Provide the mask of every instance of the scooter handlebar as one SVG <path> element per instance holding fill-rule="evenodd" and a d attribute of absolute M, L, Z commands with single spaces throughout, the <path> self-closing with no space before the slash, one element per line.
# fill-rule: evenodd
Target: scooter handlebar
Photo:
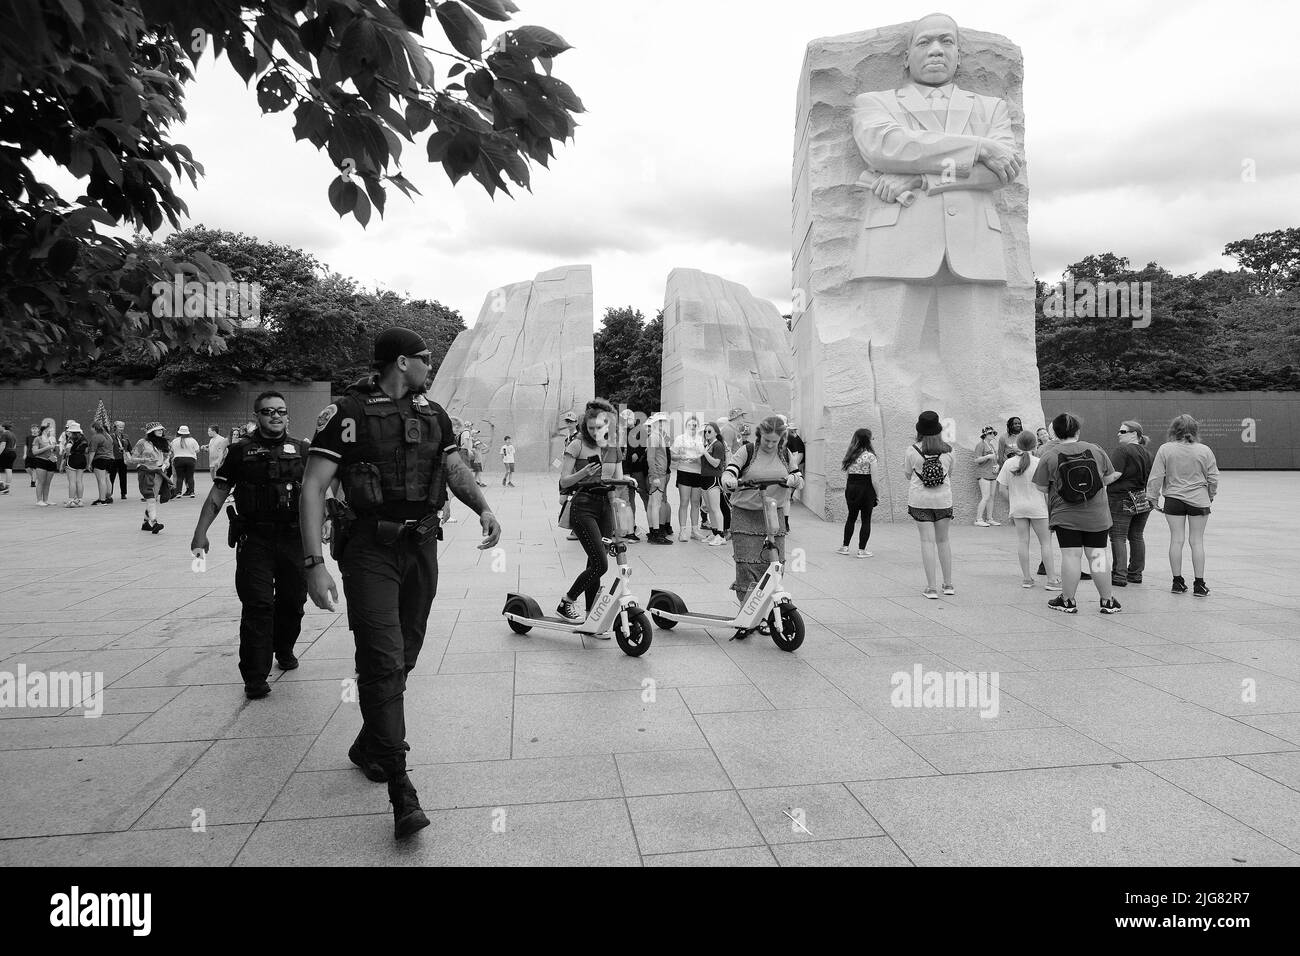
<path fill-rule="evenodd" d="M 763 489 L 774 486 L 788 487 L 786 479 L 773 479 L 755 480 L 743 479 L 737 482 L 737 490 L 752 489 Z"/>
<path fill-rule="evenodd" d="M 583 481 L 570 487 L 571 492 L 583 491 L 588 492 L 608 492 L 617 487 L 623 487 L 634 488 L 639 487 L 634 479 L 623 478 L 615 479 L 610 478 L 588 483 Z"/>

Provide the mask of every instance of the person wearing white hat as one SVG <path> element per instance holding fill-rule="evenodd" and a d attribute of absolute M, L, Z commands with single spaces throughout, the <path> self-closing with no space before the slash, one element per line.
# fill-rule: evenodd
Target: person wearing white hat
<path fill-rule="evenodd" d="M 136 467 L 140 492 L 145 501 L 145 514 L 141 530 L 158 534 L 164 527 L 157 519 L 158 495 L 170 454 L 170 449 L 164 435 L 164 426 L 158 422 L 150 422 L 145 427 L 145 437 L 136 443 L 128 459 L 128 466 Z"/>
<path fill-rule="evenodd" d="M 69 419 L 65 425 L 65 430 L 60 441 L 60 452 L 65 464 L 68 492 L 68 499 L 65 503 L 65 507 L 82 507 L 83 481 L 88 464 L 88 443 L 78 422 Z"/>
<path fill-rule="evenodd" d="M 192 437 L 188 425 L 181 425 L 171 445 L 179 497 L 195 498 L 195 472 L 199 447 L 198 441 Z"/>
<path fill-rule="evenodd" d="M 671 463 L 670 445 L 664 425 L 669 419 L 663 412 L 656 412 L 646 421 L 648 495 L 647 520 L 650 530 L 647 536 L 649 544 L 672 545 L 671 508 L 666 499 L 666 491 Z"/>

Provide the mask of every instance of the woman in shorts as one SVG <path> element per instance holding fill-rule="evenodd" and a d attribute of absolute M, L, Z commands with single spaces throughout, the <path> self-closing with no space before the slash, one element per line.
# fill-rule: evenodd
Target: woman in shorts
<path fill-rule="evenodd" d="M 1112 523 L 1106 487 L 1120 477 L 1106 452 L 1094 444 L 1079 440 L 1080 421 L 1071 414 L 1063 413 L 1053 419 L 1051 427 L 1058 441 L 1043 448 L 1033 483 L 1047 492 L 1050 529 L 1055 533 L 1062 557 L 1062 593 L 1047 603 L 1051 609 L 1071 614 L 1078 612 L 1075 596 L 1082 575 L 1085 556 L 1100 598 L 1100 613 L 1113 615 L 1122 609 L 1114 598 L 1111 584 L 1109 534 Z M 1093 470 L 1091 490 L 1079 486 L 1079 474 L 1086 470 Z"/>
<path fill-rule="evenodd" d="M 704 450 L 700 460 L 702 487 L 701 491 L 706 505 L 712 536 L 707 540 L 707 544 L 712 547 L 724 546 L 727 540 L 723 534 L 724 525 L 721 507 L 721 496 L 720 475 L 727 462 L 727 450 L 716 423 L 710 422 L 704 425 L 702 443 Z"/>
<path fill-rule="evenodd" d="M 54 476 L 58 469 L 59 446 L 55 433 L 55 421 L 51 418 L 45 418 L 41 424 L 39 433 L 34 437 L 30 453 L 27 457 L 26 464 L 28 471 L 34 473 L 36 484 L 37 506 L 48 507 L 50 487 Z"/>
<path fill-rule="evenodd" d="M 90 453 L 91 465 L 98 488 L 98 495 L 92 505 L 106 504 L 112 501 L 112 481 L 110 475 L 115 459 L 112 439 L 106 426 L 100 422 L 92 422 L 92 434 L 90 440 Z"/>
<path fill-rule="evenodd" d="M 980 527 L 997 526 L 1001 524 L 993 519 L 1000 462 L 998 457 L 997 432 L 993 426 L 986 425 L 982 431 L 981 440 L 976 446 L 974 452 L 974 461 L 980 494 L 974 525 Z"/>
<path fill-rule="evenodd" d="M 158 534 L 164 527 L 157 519 L 158 496 L 170 453 L 170 448 L 164 434 L 164 426 L 156 421 L 146 425 L 145 436 L 134 446 L 128 465 L 136 466 L 139 489 L 145 503 L 145 513 L 140 530 Z"/>
<path fill-rule="evenodd" d="M 708 536 L 698 527 L 703 497 L 704 481 L 701 470 L 701 459 L 705 450 L 699 432 L 699 420 L 693 415 L 685 421 L 685 432 L 674 439 L 671 450 L 673 466 L 677 474 L 676 481 L 679 494 L 679 541 L 706 540 Z"/>
<path fill-rule="evenodd" d="M 1198 423 L 1191 415 L 1183 414 L 1173 419 L 1168 430 L 1168 441 L 1160 446 L 1153 461 L 1146 489 L 1146 496 L 1156 505 L 1161 494 L 1165 497 L 1163 509 L 1170 532 L 1169 557 L 1172 576 L 1172 593 L 1185 593 L 1188 589 L 1182 574 L 1182 555 L 1185 540 L 1190 542 L 1194 575 L 1194 596 L 1207 597 L 1210 592 L 1204 580 L 1205 568 L 1204 532 L 1218 488 L 1218 469 L 1213 451 L 1198 441 Z"/>
<path fill-rule="evenodd" d="M 943 427 L 935 411 L 923 411 L 916 424 L 916 443 L 907 449 L 905 477 L 908 481 L 908 513 L 916 521 L 927 585 L 922 593 L 925 598 L 937 600 L 939 595 L 936 585 L 936 569 L 942 569 L 944 595 L 952 595 L 956 593 L 952 582 L 952 559 L 949 532 L 953 516 L 951 479 L 953 463 L 952 447 L 941 438 Z"/>

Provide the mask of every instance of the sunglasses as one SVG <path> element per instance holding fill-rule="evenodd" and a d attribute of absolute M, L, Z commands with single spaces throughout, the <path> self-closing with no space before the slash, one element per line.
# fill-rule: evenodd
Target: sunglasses
<path fill-rule="evenodd" d="M 288 413 L 288 409 L 283 407 L 278 408 L 263 408 L 258 410 L 257 414 L 268 417 L 287 417 Z"/>
<path fill-rule="evenodd" d="M 431 352 L 427 350 L 422 352 L 407 356 L 409 358 L 413 358 L 418 359 L 426 365 L 431 364 Z"/>
<path fill-rule="evenodd" d="M 1130 429 L 1122 428 L 1118 430 L 1118 434 L 1126 434 L 1130 433 Z"/>

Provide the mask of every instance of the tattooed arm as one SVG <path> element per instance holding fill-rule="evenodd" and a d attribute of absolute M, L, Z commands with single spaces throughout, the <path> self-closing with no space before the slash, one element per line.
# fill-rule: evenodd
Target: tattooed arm
<path fill-rule="evenodd" d="M 501 527 L 491 510 L 477 482 L 471 469 L 465 462 L 458 449 L 444 452 L 443 462 L 448 488 L 455 497 L 472 509 L 479 516 L 485 537 L 478 549 L 485 550 L 496 546 L 501 534 Z"/>

